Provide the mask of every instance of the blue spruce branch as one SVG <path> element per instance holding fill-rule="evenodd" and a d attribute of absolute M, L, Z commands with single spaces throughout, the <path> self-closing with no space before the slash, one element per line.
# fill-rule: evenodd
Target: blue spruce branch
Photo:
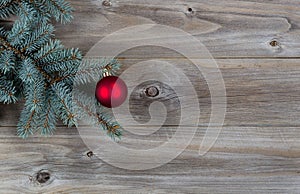
<path fill-rule="evenodd" d="M 116 122 L 112 121 L 112 120 L 109 114 L 105 112 L 104 108 L 100 105 L 99 105 L 95 99 L 96 98 L 90 98 L 92 97 L 86 95 L 82 92 L 76 90 L 72 92 L 76 93 L 75 94 L 73 100 L 75 104 L 76 111 L 79 115 L 79 118 L 85 120 L 85 121 L 89 121 L 93 126 L 101 128 L 112 138 L 120 138 L 122 133 L 121 132 L 122 127 Z"/>
<path fill-rule="evenodd" d="M 0 3 L 0 18 L 6 18 L 16 13 L 18 9 L 19 1 L 15 0 L 2 0 Z"/>
<path fill-rule="evenodd" d="M 62 120 L 64 124 L 70 126 L 77 125 L 78 119 L 83 119 L 82 115 L 91 117 L 91 123 L 103 129 L 113 138 L 120 137 L 121 133 L 119 124 L 113 121 L 111 116 L 101 107 L 89 106 L 93 99 L 87 97 L 82 94 L 78 94 L 78 98 L 74 99 L 73 90 L 73 83 L 80 84 L 88 83 L 90 80 L 96 81 L 100 78 L 104 72 L 108 72 L 114 76 L 120 65 L 116 60 L 86 60 L 82 61 L 82 55 L 78 49 L 68 49 L 63 46 L 60 41 L 55 39 L 53 34 L 54 28 L 50 22 L 52 17 L 63 23 L 69 22 L 72 18 L 71 12 L 73 10 L 69 4 L 63 0 L 3 0 L 0 4 L 0 18 L 3 19 L 16 14 L 19 18 L 14 24 L 10 30 L 0 27 L 0 102 L 5 103 L 15 103 L 20 99 L 25 98 L 25 104 L 18 123 L 17 130 L 18 136 L 25 138 L 39 130 L 44 135 L 52 134 L 56 127 L 55 126 L 58 119 Z"/>
<path fill-rule="evenodd" d="M 17 101 L 17 97 L 15 96 L 16 90 L 14 86 L 13 81 L 9 80 L 8 81 L 4 75 L 1 75 L 0 80 L 0 102 L 7 103 L 15 103 Z"/>

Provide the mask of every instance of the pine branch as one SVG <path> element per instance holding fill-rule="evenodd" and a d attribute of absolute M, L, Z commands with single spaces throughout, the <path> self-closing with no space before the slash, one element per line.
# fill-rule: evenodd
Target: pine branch
<path fill-rule="evenodd" d="M 36 13 L 37 14 L 36 10 L 32 7 L 30 2 L 27 2 L 27 0 L 20 0 L 19 5 L 18 4 L 19 9 L 16 15 L 17 15 L 21 18 L 19 19 L 29 20 L 33 22 L 37 22 L 35 20 L 39 18 L 35 17 Z M 28 0 L 30 1 L 32 0 Z"/>
<path fill-rule="evenodd" d="M 4 51 L 0 53 L 0 71 L 4 73 L 5 74 L 15 69 L 14 65 L 15 63 L 15 57 L 13 52 L 12 51 L 4 50 Z"/>
<path fill-rule="evenodd" d="M 32 129 L 35 129 L 34 117 L 36 113 L 34 110 L 32 111 L 29 110 L 25 107 L 22 112 L 20 118 L 19 123 L 18 121 L 17 132 L 18 136 L 25 138 L 34 133 L 34 130 Z"/>
<path fill-rule="evenodd" d="M 71 73 L 76 73 L 78 67 L 82 58 L 81 54 L 78 49 L 65 49 L 60 52 L 56 53 L 53 54 L 51 59 L 48 60 L 48 61 L 41 64 L 40 65 L 44 71 L 45 69 L 45 71 L 50 74 L 56 72 L 63 72 L 68 74 Z"/>
<path fill-rule="evenodd" d="M 2 0 L 0 3 L 0 18 L 5 18 L 9 17 L 9 16 L 17 13 L 18 7 L 20 1 L 18 0 Z"/>
<path fill-rule="evenodd" d="M 25 59 L 27 57 L 23 56 L 23 54 L 18 49 L 14 47 L 8 42 L 4 36 L 0 35 L 0 42 L 5 49 L 7 50 L 11 50 L 17 55 L 21 58 Z"/>
<path fill-rule="evenodd" d="M 34 51 L 39 49 L 41 45 L 43 45 L 47 42 L 48 42 L 51 36 L 52 36 L 52 32 L 54 31 L 54 27 L 51 25 L 45 24 L 47 25 L 42 25 L 34 31 L 32 33 L 29 39 L 22 44 L 24 45 L 20 50 L 23 54 L 24 52 L 27 54 L 31 53 Z"/>
<path fill-rule="evenodd" d="M 47 20 L 51 18 L 51 13 L 49 13 L 46 9 L 46 5 L 44 0 L 40 1 L 36 0 L 32 0 L 31 2 L 30 0 L 30 4 L 34 10 L 36 10 L 41 17 L 42 18 L 48 19 Z"/>
<path fill-rule="evenodd" d="M 17 99 L 15 96 L 16 90 L 14 86 L 12 81 L 9 81 L 5 79 L 6 77 L 0 74 L 1 75 L 0 80 L 0 102 L 7 103 L 14 103 L 18 100 Z"/>
<path fill-rule="evenodd" d="M 78 117 L 83 120 L 88 121 L 94 125 L 96 127 L 101 127 L 111 138 L 115 139 L 116 137 L 119 138 L 121 137 L 121 126 L 116 122 L 111 121 L 110 117 L 103 109 L 95 100 L 95 99 L 88 96 L 78 91 L 73 91 L 74 93 L 74 99 L 73 99 L 75 104 L 76 112 L 78 112 Z"/>
<path fill-rule="evenodd" d="M 21 12 L 18 14 L 22 14 L 22 16 L 30 17 L 31 13 L 32 9 L 38 17 L 48 21 L 53 17 L 57 21 L 62 23 L 66 23 L 70 22 L 73 18 L 71 14 L 73 10 L 69 3 L 62 0 L 24 0 L 20 3 L 19 7 Z M 26 11 L 30 9 L 31 11 Z"/>
<path fill-rule="evenodd" d="M 37 114 L 41 114 L 44 108 L 45 97 L 44 92 L 45 92 L 44 85 L 44 81 L 40 74 L 30 72 L 30 67 L 27 63 L 23 63 L 23 69 L 24 67 L 27 71 L 27 67 L 29 69 L 27 73 L 24 73 L 25 77 L 24 75 L 23 81 L 28 84 L 26 84 L 25 91 L 25 100 L 26 98 L 25 106 L 21 114 L 21 118 L 18 124 L 18 135 L 24 138 L 28 137 L 28 135 L 33 134 L 37 129 L 37 124 L 40 123 L 40 118 Z M 29 117 L 27 116 L 30 115 Z"/>
<path fill-rule="evenodd" d="M 81 113 L 87 117 L 91 117 L 95 125 L 102 128 L 113 138 L 121 136 L 121 129 L 120 125 L 112 120 L 110 115 L 97 105 L 89 106 L 87 99 L 91 102 L 96 99 L 90 98 L 73 100 L 73 83 L 80 84 L 87 83 L 91 80 L 96 81 L 101 78 L 104 72 L 114 75 L 119 67 L 119 65 L 115 60 L 82 61 L 82 55 L 78 49 L 66 49 L 59 40 L 52 39 L 54 28 L 50 23 L 52 18 L 63 23 L 70 21 L 72 9 L 69 4 L 63 0 L 2 0 L 0 3 L 0 17 L 7 17 L 12 14 L 18 15 L 18 20 L 14 24 L 11 30 L 6 30 L 0 26 L 0 102 L 7 103 L 14 103 L 20 98 L 25 97 L 26 102 L 17 127 L 18 135 L 24 138 L 33 133 L 40 130 L 43 135 L 51 134 L 55 130 L 56 120 L 61 119 L 63 123 L 69 126 L 77 125 L 77 120 L 83 117 Z"/>
<path fill-rule="evenodd" d="M 25 39 L 26 35 L 27 37 L 30 30 L 30 28 L 29 23 L 23 20 L 17 20 L 14 24 L 9 34 L 7 34 L 7 42 L 9 42 L 12 46 L 17 45 L 20 41 Z"/>
<path fill-rule="evenodd" d="M 48 95 L 46 102 L 43 113 L 42 112 L 41 119 L 43 122 L 39 127 L 38 129 L 40 130 L 42 135 L 52 135 L 56 127 L 55 128 L 56 122 L 55 111 L 53 106 L 51 106 L 51 100 L 49 96 Z"/>
<path fill-rule="evenodd" d="M 49 60 L 51 60 L 53 53 L 61 52 L 62 51 L 64 47 L 63 46 L 59 40 L 52 40 L 50 39 L 48 43 L 42 46 L 42 47 L 38 52 L 34 54 L 34 60 L 36 64 L 40 64 Z"/>
<path fill-rule="evenodd" d="M 0 43 L 8 50 L 10 50 L 14 52 L 17 56 L 23 60 L 26 60 L 28 57 L 25 55 L 18 49 L 12 46 L 5 38 L 6 37 L 4 37 L 0 35 Z M 41 67 L 35 66 L 38 71 L 44 76 L 49 83 L 51 83 L 52 78 L 51 77 L 51 76 L 46 73 Z M 36 64 L 34 63 L 36 62 L 32 61 L 33 64 Z"/>
<path fill-rule="evenodd" d="M 63 122 L 65 124 L 69 126 L 70 127 L 74 125 L 76 126 L 77 124 L 77 118 L 74 109 L 72 101 L 72 95 L 69 87 L 63 84 L 63 83 L 59 83 L 57 84 L 53 84 L 52 87 L 53 92 L 55 92 L 54 96 L 56 97 L 55 100 L 52 101 L 52 104 L 55 108 L 56 106 L 56 112 L 57 114 Z"/>
<path fill-rule="evenodd" d="M 27 84 L 27 87 L 25 87 L 25 100 L 26 98 L 25 107 L 27 107 L 30 111 L 34 111 L 33 110 L 38 113 L 40 113 L 43 111 L 45 99 L 45 93 L 44 82 L 40 77 L 40 80 L 39 81 L 37 77 L 36 81 L 31 83 L 32 84 Z"/>
<path fill-rule="evenodd" d="M 103 78 L 104 73 L 108 73 L 110 75 L 115 75 L 117 71 L 120 67 L 120 65 L 117 61 L 113 59 L 109 60 L 97 59 L 87 59 L 89 58 L 82 60 L 81 64 L 76 72 L 71 74 L 61 75 L 60 76 L 53 79 L 51 84 L 63 81 L 72 83 L 76 86 L 77 85 L 84 84 L 88 83 L 92 81 L 97 81 Z"/>
<path fill-rule="evenodd" d="M 71 12 L 72 14 L 73 9 L 68 2 L 66 2 L 63 0 L 45 0 L 46 6 L 48 8 L 48 12 L 53 14 L 51 15 L 57 20 L 55 21 L 59 21 L 62 23 L 66 23 L 71 21 L 73 17 L 72 18 Z"/>

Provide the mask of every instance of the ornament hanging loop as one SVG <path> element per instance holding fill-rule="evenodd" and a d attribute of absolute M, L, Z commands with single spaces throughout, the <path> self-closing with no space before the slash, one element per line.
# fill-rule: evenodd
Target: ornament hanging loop
<path fill-rule="evenodd" d="M 103 76 L 102 74 L 103 78 L 106 77 L 111 76 L 111 74 L 108 70 L 106 67 L 103 72 Z"/>

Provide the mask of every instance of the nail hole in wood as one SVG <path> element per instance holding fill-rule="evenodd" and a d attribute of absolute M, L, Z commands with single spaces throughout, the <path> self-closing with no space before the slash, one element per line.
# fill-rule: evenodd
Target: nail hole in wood
<path fill-rule="evenodd" d="M 50 174 L 49 172 L 45 170 L 43 170 L 39 171 L 36 175 L 36 181 L 41 184 L 46 183 L 50 178 Z"/>
<path fill-rule="evenodd" d="M 192 13 L 193 11 L 193 9 L 189 7 L 188 10 L 188 12 Z"/>
<path fill-rule="evenodd" d="M 147 88 L 145 92 L 147 96 L 151 97 L 155 97 L 159 95 L 159 91 L 157 87 L 153 86 L 151 86 Z"/>
<path fill-rule="evenodd" d="M 102 3 L 103 6 L 108 6 L 106 7 L 111 6 L 111 2 L 106 0 L 104 0 Z"/>
<path fill-rule="evenodd" d="M 90 151 L 86 153 L 88 154 L 87 155 L 89 158 L 93 156 L 95 154 L 91 151 Z"/>
<path fill-rule="evenodd" d="M 273 47 L 275 47 L 279 45 L 279 44 L 276 40 L 272 40 L 269 44 Z"/>

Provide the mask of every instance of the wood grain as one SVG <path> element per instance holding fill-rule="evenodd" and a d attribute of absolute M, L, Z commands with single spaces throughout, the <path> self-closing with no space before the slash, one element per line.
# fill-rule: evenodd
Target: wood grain
<path fill-rule="evenodd" d="M 190 33 L 204 44 L 216 59 L 225 82 L 227 97 L 227 112 L 223 128 L 215 144 L 205 156 L 198 156 L 198 149 L 209 121 L 211 100 L 209 89 L 202 75 L 189 60 L 170 49 L 146 46 L 128 50 L 118 56 L 122 66 L 120 73 L 139 61 L 154 59 L 164 60 L 181 69 L 191 81 L 196 89 L 201 110 L 200 124 L 192 142 L 182 154 L 169 163 L 155 169 L 140 171 L 132 171 L 116 168 L 104 162 L 95 155 L 86 154 L 90 151 L 80 137 L 76 128 L 67 128 L 60 123 L 55 135 L 50 137 L 41 137 L 37 135 L 24 140 L 16 137 L 16 126 L 23 102 L 12 105 L 0 105 L 0 193 L 300 193 L 300 96 L 300 57 L 300 35 L 299 31 L 300 5 L 297 0 L 276 0 L 272 1 L 254 0 L 214 0 L 210 1 L 198 0 L 183 1 L 179 0 L 145 0 L 141 1 L 133 0 L 112 0 L 110 6 L 104 6 L 101 1 L 96 0 L 88 1 L 70 0 L 71 4 L 76 8 L 74 21 L 66 26 L 57 25 L 56 35 L 69 47 L 78 47 L 85 53 L 103 37 L 119 29 L 134 25 L 156 23 L 180 28 Z M 151 142 L 151 146 L 158 146 L 165 138 L 166 131 L 172 131 L 181 116 L 175 112 L 170 115 L 168 120 Z M 50 173 L 50 179 L 44 183 L 40 183 L 36 180 L 37 172 L 44 170 Z M 128 145 L 136 144 L 136 136 L 126 132 L 121 144 Z M 139 111 L 147 107 L 140 101 L 135 101 L 132 112 L 144 119 Z M 149 145 L 150 138 L 144 137 L 139 139 L 139 143 L 144 146 Z M 134 130 L 145 130 L 149 128 L 132 125 Z M 184 126 L 184 132 L 188 133 L 192 126 Z M 275 47 L 269 44 L 272 40 L 277 40 Z M 162 93 L 166 97 L 169 93 Z"/>
<path fill-rule="evenodd" d="M 258 59 L 221 59 L 216 61 L 220 67 L 226 87 L 227 99 L 227 112 L 225 121 L 225 125 L 234 126 L 299 126 L 300 122 L 300 97 L 299 99 L 300 87 L 297 83 L 300 78 L 299 59 Z M 206 84 L 204 78 L 196 71 L 194 66 L 186 60 L 169 60 L 174 66 L 182 69 L 195 85 L 195 89 L 198 91 L 200 107 L 203 108 L 203 123 L 205 124 L 209 115 L 210 98 L 209 89 Z M 5 112 L 0 111 L 0 126 L 14 126 L 16 123 L 23 105 L 19 103 L 15 105 L 0 105 Z M 120 61 L 125 69 L 131 65 L 141 60 L 124 59 Z M 91 85 L 92 91 L 96 83 Z M 139 110 L 139 105 L 135 108 Z M 178 118 L 174 118 L 176 121 Z"/>
<path fill-rule="evenodd" d="M 85 154 L 89 151 L 78 135 L 76 128 L 67 129 L 61 125 L 53 137 L 43 138 L 35 136 L 25 140 L 17 139 L 15 127 L 22 103 L 14 105 L 1 105 L 0 123 L 1 127 L 0 139 L 1 149 L 1 181 L 0 188 L 14 192 L 66 192 L 122 192 L 134 193 L 149 192 L 161 193 L 170 192 L 186 192 L 190 193 L 209 192 L 219 193 L 224 192 L 232 193 L 251 192 L 285 192 L 296 193 L 300 190 L 298 183 L 300 179 L 299 172 L 300 143 L 299 124 L 299 105 L 300 101 L 298 97 L 299 89 L 295 84 L 300 77 L 297 59 L 284 60 L 272 59 L 259 60 L 255 59 L 216 60 L 220 66 L 226 86 L 228 98 L 228 106 L 224 127 L 216 143 L 207 155 L 202 157 L 197 155 L 197 151 L 205 130 L 206 123 L 202 123 L 190 146 L 176 159 L 169 163 L 156 169 L 144 171 L 131 171 L 123 170 L 110 166 L 94 156 L 90 158 Z M 42 169 L 47 169 L 52 174 L 49 182 L 40 185 L 34 181 L 28 179 Z M 184 59 L 172 63 L 182 67 L 192 79 L 196 80 L 193 69 Z M 201 92 L 199 96 L 200 106 L 207 106 L 207 90 L 203 87 L 197 89 Z M 132 144 L 134 139 L 129 138 L 130 134 L 125 133 L 124 144 Z M 139 60 L 121 60 L 124 68 Z M 154 141 L 158 143 L 165 137 L 161 131 Z M 208 121 L 209 109 L 207 108 L 202 119 Z M 138 139 L 145 147 L 149 138 Z M 172 126 L 178 118 L 174 117 L 169 121 Z M 168 130 L 171 126 L 165 126 L 163 131 Z M 137 126 L 137 130 L 147 130 Z M 185 131 L 189 131 L 188 125 Z"/>
<path fill-rule="evenodd" d="M 266 57 L 298 57 L 300 53 L 300 37 L 299 32 L 300 6 L 298 0 L 282 1 L 253 1 L 245 0 L 241 1 L 233 0 L 214 0 L 210 1 L 200 0 L 191 0 L 187 1 L 173 0 L 162 1 L 160 0 L 124 0 L 120 1 L 114 0 L 111 1 L 111 6 L 103 6 L 100 0 L 87 1 L 71 0 L 72 4 L 76 9 L 74 22 L 65 26 L 59 26 L 56 32 L 58 38 L 63 39 L 66 45 L 72 47 L 79 47 L 85 52 L 103 37 L 119 29 L 135 25 L 144 24 L 151 24 L 155 23 L 179 28 L 193 35 L 203 43 L 209 50 L 215 58 Z M 134 53 L 133 58 L 139 57 L 143 52 L 142 48 L 139 52 Z M 271 46 L 270 41 L 277 40 L 277 46 Z M 158 50 L 151 53 L 156 56 L 162 53 Z M 173 54 L 164 52 L 165 57 Z M 192 13 L 188 12 L 188 8 L 192 8 Z"/>
<path fill-rule="evenodd" d="M 14 127 L 2 128 L 0 142 L 2 150 L 1 155 L 1 190 L 8 190 L 18 193 L 47 192 L 51 193 L 62 192 L 106 192 L 138 192 L 176 192 L 180 193 L 185 192 L 193 193 L 206 192 L 223 193 L 264 192 L 295 193 L 299 190 L 299 146 L 299 136 L 294 136 L 300 128 L 240 127 L 225 127 L 213 149 L 203 157 L 196 156 L 200 140 L 198 135 L 185 152 L 175 160 L 159 168 L 145 171 L 129 171 L 116 168 L 109 165 L 94 157 L 90 158 L 86 157 L 87 149 L 79 137 L 75 129 L 63 130 L 63 128 L 58 130 L 55 136 L 47 138 L 32 137 L 26 140 L 19 140 L 14 133 Z M 39 185 L 39 184 L 28 179 L 41 169 L 48 169 L 52 177 L 49 183 Z M 280 131 L 286 136 L 280 137 Z M 285 142 L 280 138 L 286 138 Z"/>

